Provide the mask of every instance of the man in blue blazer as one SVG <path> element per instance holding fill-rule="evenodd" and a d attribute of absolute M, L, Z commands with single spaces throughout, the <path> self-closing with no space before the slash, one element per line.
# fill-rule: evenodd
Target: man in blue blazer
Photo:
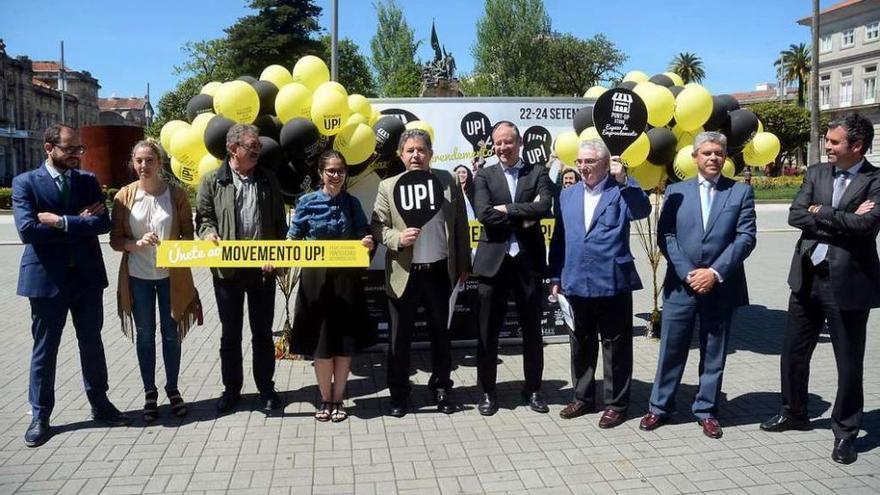
<path fill-rule="evenodd" d="M 632 291 L 643 288 L 630 249 L 630 221 L 648 217 L 651 210 L 650 202 L 636 181 L 627 177 L 626 171 L 618 156 L 612 157 L 602 141 L 588 140 L 580 143 L 576 164 L 583 180 L 561 191 L 556 211 L 556 221 L 550 247 L 549 264 L 554 296 L 561 291 L 569 298 L 574 318 L 574 326 L 570 334 L 572 380 L 575 398 L 559 413 L 562 418 L 570 419 L 593 411 L 595 406 L 595 374 L 598 351 L 597 337 L 601 335 L 603 355 L 603 394 L 605 409 L 599 423 L 600 428 L 611 428 L 623 423 L 629 402 L 633 361 L 632 320 Z"/>
<path fill-rule="evenodd" d="M 700 338 L 700 370 L 699 387 L 692 405 L 692 410 L 707 437 L 721 438 L 722 430 L 716 416 L 721 390 L 730 324 L 734 308 L 748 304 L 748 294 L 743 263 L 756 245 L 756 227 L 753 192 L 750 187 L 722 176 L 720 172 L 726 157 L 726 136 L 716 132 L 703 132 L 695 138 L 693 149 L 698 168 L 697 177 L 668 186 L 658 228 L 658 244 L 668 263 L 665 281 L 661 340 L 657 371 L 650 400 L 649 411 L 641 420 L 640 429 L 653 430 L 662 424 L 675 409 L 674 400 L 685 367 L 694 327 L 699 320 Z"/>
<path fill-rule="evenodd" d="M 31 358 L 29 400 L 32 407 L 33 419 L 25 435 L 25 443 L 29 448 L 43 445 L 51 435 L 49 421 L 54 405 L 54 384 L 57 356 L 63 329 L 70 311 L 77 337 L 85 388 L 94 419 L 112 425 L 127 425 L 128 419 L 107 398 L 108 383 L 106 362 L 101 337 L 103 321 L 103 290 L 108 284 L 97 235 L 110 231 L 110 220 L 103 203 L 103 194 L 94 175 L 78 170 L 83 149 L 76 129 L 57 123 L 46 130 L 44 142 L 47 159 L 41 168 L 15 176 L 13 183 L 13 210 L 15 223 L 25 248 L 22 256 L 17 293 L 30 300 L 34 344 Z"/>

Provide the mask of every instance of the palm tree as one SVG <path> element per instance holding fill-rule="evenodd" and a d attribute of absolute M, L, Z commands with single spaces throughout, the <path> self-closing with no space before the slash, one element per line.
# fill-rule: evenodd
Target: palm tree
<path fill-rule="evenodd" d="M 669 70 L 678 74 L 686 84 L 691 82 L 700 83 L 705 77 L 705 71 L 703 67 L 703 63 L 698 55 L 688 52 L 684 52 L 676 55 L 670 63 Z"/>
<path fill-rule="evenodd" d="M 783 81 L 787 84 L 797 82 L 797 103 L 799 107 L 803 107 L 805 103 L 804 94 L 804 87 L 811 70 L 811 49 L 804 43 L 798 44 L 791 44 L 789 48 L 780 52 L 780 58 L 773 64 L 779 69 L 781 68 Z"/>

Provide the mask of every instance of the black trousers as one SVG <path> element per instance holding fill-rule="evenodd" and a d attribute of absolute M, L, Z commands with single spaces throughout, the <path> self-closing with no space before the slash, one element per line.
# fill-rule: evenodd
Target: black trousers
<path fill-rule="evenodd" d="M 406 289 L 400 298 L 388 297 L 391 327 L 390 332 L 390 340 L 387 357 L 387 380 L 392 402 L 400 403 L 406 401 L 410 394 L 411 388 L 410 381 L 411 345 L 418 308 L 423 305 L 431 344 L 432 373 L 428 383 L 429 390 L 452 389 L 451 368 L 450 335 L 447 327 L 448 315 L 448 304 L 451 288 L 448 276 L 448 260 L 444 259 L 431 264 L 428 269 L 411 269 Z"/>
<path fill-rule="evenodd" d="M 220 349 L 222 380 L 226 390 L 235 393 L 240 392 L 243 385 L 242 340 L 244 300 L 247 295 L 248 313 L 251 331 L 252 365 L 255 384 L 261 393 L 271 392 L 274 388 L 275 357 L 272 327 L 274 314 L 275 288 L 276 284 L 274 277 L 264 277 L 259 273 L 249 272 L 233 279 L 213 279 L 215 295 L 222 328 Z"/>
<path fill-rule="evenodd" d="M 574 318 L 574 329 L 570 334 L 571 364 L 574 399 L 582 401 L 591 406 L 595 405 L 596 389 L 595 374 L 596 370 L 600 335 L 603 358 L 603 399 L 606 408 L 622 412 L 628 409 L 633 363 L 632 315 L 632 292 L 627 292 L 615 296 L 586 298 L 577 296 L 569 296 Z"/>
<path fill-rule="evenodd" d="M 781 360 L 782 414 L 798 418 L 807 418 L 808 385 L 810 370 L 810 361 L 824 323 L 827 320 L 838 372 L 838 387 L 832 414 L 832 429 L 836 438 L 854 438 L 858 435 L 863 415 L 863 364 L 866 341 L 866 327 L 869 310 L 842 310 L 835 299 L 826 263 L 814 268 L 809 262 L 804 265 L 804 285 L 801 291 L 790 295 L 788 318 Z"/>
<path fill-rule="evenodd" d="M 485 393 L 495 392 L 497 377 L 497 361 L 499 336 L 507 308 L 508 295 L 513 292 L 522 333 L 523 363 L 525 382 L 524 392 L 529 393 L 540 391 L 543 371 L 543 344 L 540 320 L 541 315 L 543 287 L 541 277 L 534 274 L 521 265 L 517 258 L 506 255 L 498 272 L 492 277 L 480 277 L 478 281 L 479 313 L 479 328 L 477 358 L 478 364 L 478 382 Z"/>

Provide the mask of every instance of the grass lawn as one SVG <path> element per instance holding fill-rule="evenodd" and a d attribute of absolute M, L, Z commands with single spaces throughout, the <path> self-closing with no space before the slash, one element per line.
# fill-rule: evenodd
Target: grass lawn
<path fill-rule="evenodd" d="M 755 189 L 754 192 L 756 201 L 789 201 L 793 200 L 799 190 L 799 187 L 782 187 L 784 188 L 762 189 Z"/>

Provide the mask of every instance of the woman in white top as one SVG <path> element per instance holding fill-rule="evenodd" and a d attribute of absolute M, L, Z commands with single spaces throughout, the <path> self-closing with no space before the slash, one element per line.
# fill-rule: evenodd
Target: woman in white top
<path fill-rule="evenodd" d="M 165 388 L 173 414 L 179 417 L 187 415 L 187 407 L 178 390 L 178 379 L 181 355 L 181 341 L 195 321 L 201 324 L 201 306 L 189 268 L 157 268 L 156 263 L 156 248 L 162 240 L 193 240 L 192 211 L 185 191 L 165 181 L 161 176 L 161 150 L 154 140 L 145 140 L 137 143 L 132 150 L 131 165 L 139 180 L 122 188 L 114 198 L 110 244 L 113 249 L 124 253 L 120 266 L 118 286 L 118 313 L 122 321 L 123 332 L 130 338 L 136 337 L 137 356 L 145 391 L 144 420 L 150 422 L 158 418 L 158 394 L 155 382 L 156 340 L 156 304 L 158 299 L 159 315 L 166 380 Z"/>

